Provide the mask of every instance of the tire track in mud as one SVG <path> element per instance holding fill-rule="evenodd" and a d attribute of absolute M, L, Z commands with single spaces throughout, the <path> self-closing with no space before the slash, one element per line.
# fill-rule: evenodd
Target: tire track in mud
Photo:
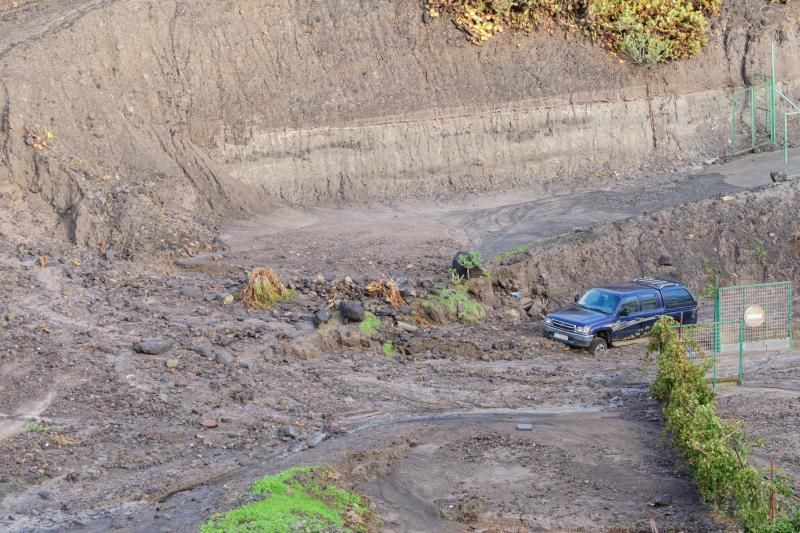
<path fill-rule="evenodd" d="M 360 415 L 341 424 L 352 427 L 342 434 L 333 436 L 313 449 L 302 443 L 295 443 L 282 451 L 255 461 L 241 462 L 227 469 L 216 469 L 182 481 L 146 501 L 126 503 L 115 508 L 78 513 L 54 513 L 46 518 L 17 516 L 13 523 L 0 524 L 9 527 L 9 531 L 21 531 L 34 526 L 48 530 L 80 523 L 85 531 L 103 531 L 120 524 L 136 530 L 150 530 L 167 525 L 172 528 L 194 528 L 212 514 L 231 506 L 254 480 L 271 472 L 298 465 L 315 464 L 345 465 L 355 457 L 355 466 L 363 464 L 359 454 L 367 453 L 382 466 L 356 483 L 358 488 L 374 499 L 376 487 L 386 480 L 405 475 L 401 463 L 418 450 L 451 449 L 455 444 L 448 443 L 483 435 L 507 434 L 515 441 L 542 432 L 532 450 L 551 450 L 541 459 L 550 476 L 558 476 L 561 469 L 580 470 L 584 464 L 602 464 L 606 438 L 596 439 L 592 432 L 620 434 L 614 439 L 639 450 L 640 458 L 628 459 L 626 450 L 610 450 L 609 460 L 615 464 L 622 460 L 620 483 L 631 483 L 639 477 L 645 478 L 658 470 L 653 483 L 662 483 L 669 469 L 651 459 L 642 459 L 662 453 L 641 438 L 629 438 L 642 431 L 653 437 L 661 431 L 660 424 L 632 418 L 619 409 L 603 407 L 553 407 L 537 409 L 497 409 L 428 413 L 364 421 Z M 699 504 L 687 479 L 670 476 L 675 495 L 688 490 L 685 499 L 696 513 Z M 514 426 L 522 422 L 533 423 L 534 433 L 514 432 Z M 559 441 L 584 451 L 582 455 L 560 448 Z M 413 445 L 392 451 L 403 439 L 412 439 Z M 586 477 L 601 476 L 603 467 L 591 468 Z M 586 483 L 581 472 L 581 480 L 566 481 L 581 487 Z M 456 473 L 465 465 L 457 461 L 451 466 Z M 458 523 L 439 520 L 437 528 Z M 529 476 L 538 476 L 538 470 L 532 469 Z M 500 459 L 504 464 L 509 460 L 502 454 Z M 420 459 L 410 457 L 412 466 Z M 617 498 L 616 490 L 607 498 Z M 526 446 L 520 441 L 514 446 Z M 419 498 L 419 493 L 408 497 Z"/>
<path fill-rule="evenodd" d="M 118 3 L 120 0 L 67 0 L 60 2 L 50 2 L 43 4 L 35 4 L 0 13 L 0 29 L 4 30 L 0 35 L 0 59 L 17 47 L 39 39 L 51 33 L 71 27 L 75 22 L 90 12 Z M 17 27 L 3 28 L 17 22 Z"/>

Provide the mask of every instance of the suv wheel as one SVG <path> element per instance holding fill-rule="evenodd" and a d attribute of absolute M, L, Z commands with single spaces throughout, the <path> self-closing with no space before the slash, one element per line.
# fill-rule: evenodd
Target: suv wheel
<path fill-rule="evenodd" d="M 607 348 L 607 344 L 606 340 L 600 337 L 595 337 L 592 341 L 588 349 L 591 354 L 596 356 L 604 354 Z"/>

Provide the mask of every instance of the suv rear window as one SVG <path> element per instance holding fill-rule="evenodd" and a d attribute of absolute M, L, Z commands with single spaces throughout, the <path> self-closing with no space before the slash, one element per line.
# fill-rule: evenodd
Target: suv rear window
<path fill-rule="evenodd" d="M 622 312 L 627 312 L 627 314 L 634 314 L 639 312 L 639 302 L 637 296 L 628 297 L 623 300 L 620 310 Z"/>
<path fill-rule="evenodd" d="M 686 289 L 679 288 L 665 290 L 663 293 L 665 305 L 668 308 L 672 308 L 686 306 L 694 304 L 694 300 L 691 295 Z"/>
<path fill-rule="evenodd" d="M 648 293 L 640 296 L 641 309 L 643 313 L 644 312 L 658 309 L 659 306 L 657 296 L 653 293 Z"/>

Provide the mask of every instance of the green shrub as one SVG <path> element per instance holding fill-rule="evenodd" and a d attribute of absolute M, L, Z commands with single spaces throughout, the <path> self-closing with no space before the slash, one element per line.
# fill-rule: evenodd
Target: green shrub
<path fill-rule="evenodd" d="M 672 45 L 668 42 L 644 32 L 638 31 L 627 32 L 620 44 L 620 52 L 631 57 L 633 61 L 639 64 L 653 64 L 661 62 L 668 55 Z"/>
<path fill-rule="evenodd" d="M 420 304 L 422 310 L 426 312 L 431 319 L 438 321 L 442 321 L 446 319 L 468 323 L 476 322 L 484 318 L 486 314 L 485 309 L 471 298 L 467 292 L 466 286 L 456 286 L 455 287 L 442 289 L 437 293 L 428 295 Z"/>
<path fill-rule="evenodd" d="M 790 531 L 798 519 L 797 508 L 791 501 L 792 493 L 789 483 L 781 475 L 772 480 L 748 462 L 749 447 L 740 426 L 723 421 L 716 416 L 714 394 L 705 377 L 709 367 L 692 363 L 687 355 L 693 341 L 676 336 L 674 327 L 677 323 L 669 317 L 663 317 L 655 324 L 647 354 L 657 353 L 657 376 L 651 388 L 651 395 L 662 403 L 667 428 L 694 474 L 694 479 L 703 498 L 728 515 L 737 519 L 747 531 Z M 770 499 L 772 495 L 785 501 L 786 514 L 770 518 Z"/>
<path fill-rule="evenodd" d="M 508 28 L 517 31 L 528 32 L 537 28 L 547 19 L 570 29 L 579 28 L 603 46 L 629 56 L 637 63 L 652 63 L 691 57 L 699 52 L 707 41 L 708 17 L 719 14 L 720 0 L 453 0 L 427 0 L 431 13 L 447 13 L 459 28 L 466 32 L 474 43 L 479 44 Z"/>
<path fill-rule="evenodd" d="M 462 255 L 458 259 L 458 264 L 466 270 L 468 279 L 470 278 L 470 274 L 472 270 L 481 270 L 481 265 L 482 259 L 480 253 L 474 250 L 470 250 Z"/>

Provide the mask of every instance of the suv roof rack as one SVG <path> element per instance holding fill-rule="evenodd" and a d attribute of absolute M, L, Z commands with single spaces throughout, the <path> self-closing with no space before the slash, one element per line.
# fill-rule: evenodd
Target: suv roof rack
<path fill-rule="evenodd" d="M 658 289 L 662 289 L 668 287 L 677 286 L 681 286 L 677 281 L 666 278 L 646 277 L 644 278 L 640 278 L 634 279 L 634 282 L 643 285 L 653 288 Z"/>

